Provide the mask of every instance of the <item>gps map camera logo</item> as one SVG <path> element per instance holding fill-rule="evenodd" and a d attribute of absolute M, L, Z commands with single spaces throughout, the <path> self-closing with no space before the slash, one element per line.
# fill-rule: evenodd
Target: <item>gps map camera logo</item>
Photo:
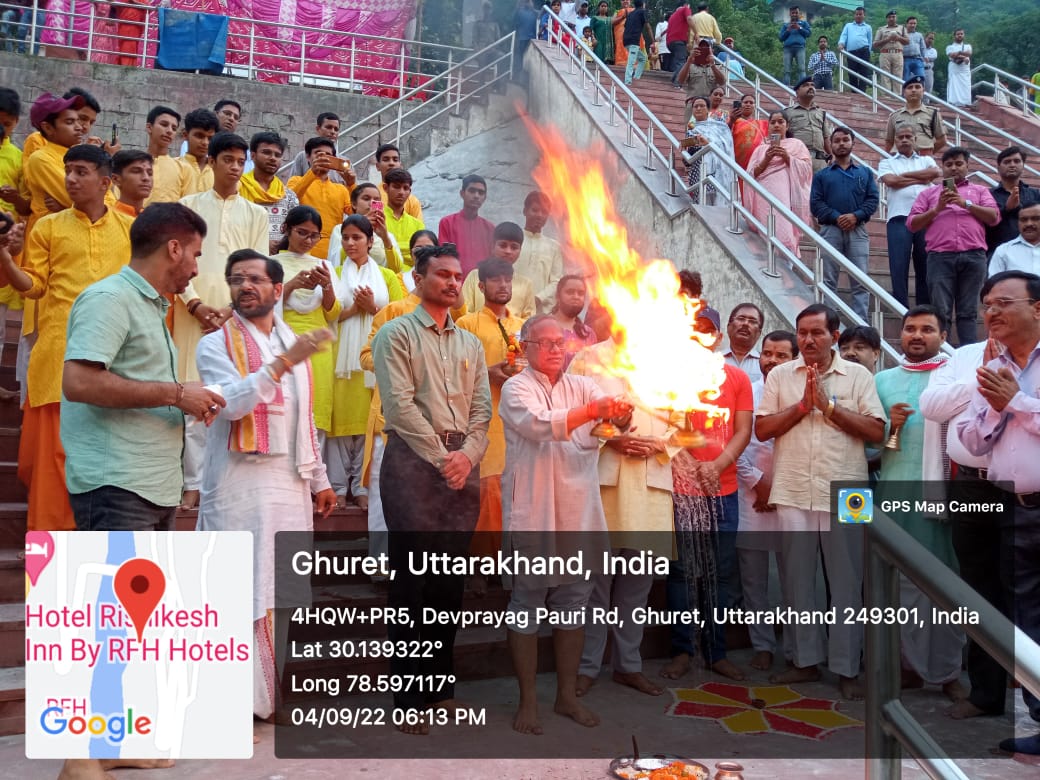
<path fill-rule="evenodd" d="M 873 508 L 873 491 L 869 488 L 844 488 L 839 490 L 838 501 L 838 508 L 839 522 L 849 524 L 863 524 L 872 522 Z"/>

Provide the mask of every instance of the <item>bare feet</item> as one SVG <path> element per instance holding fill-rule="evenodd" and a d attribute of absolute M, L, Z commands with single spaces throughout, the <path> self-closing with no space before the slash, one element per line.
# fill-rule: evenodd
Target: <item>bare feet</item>
<path fill-rule="evenodd" d="M 520 733 L 525 734 L 541 735 L 544 732 L 538 716 L 536 701 L 529 704 L 521 703 L 513 720 L 513 729 Z"/>
<path fill-rule="evenodd" d="M 0 402 L 10 402 L 19 399 L 21 393 L 17 390 L 12 390 L 5 388 L 0 388 Z"/>
<path fill-rule="evenodd" d="M 862 685 L 857 676 L 853 677 L 840 676 L 839 686 L 842 698 L 855 701 L 863 699 L 864 694 Z"/>
<path fill-rule="evenodd" d="M 901 672 L 901 689 L 919 689 L 923 687 L 924 683 L 923 679 L 915 672 L 911 670 L 903 669 Z"/>
<path fill-rule="evenodd" d="M 741 681 L 745 679 L 743 672 L 731 661 L 727 658 L 723 658 L 713 663 L 711 667 L 715 673 L 736 681 Z"/>
<path fill-rule="evenodd" d="M 624 673 L 615 671 L 613 675 L 613 680 L 618 683 L 633 688 L 642 693 L 652 696 L 660 696 L 664 691 L 664 689 L 650 681 L 642 672 Z M 581 680 L 581 676 L 579 676 L 579 684 Z"/>
<path fill-rule="evenodd" d="M 170 768 L 174 766 L 174 761 L 169 759 L 145 759 L 115 758 L 113 759 L 102 759 L 100 762 L 103 769 L 107 770 L 111 769 L 126 768 L 149 769 Z"/>
<path fill-rule="evenodd" d="M 772 652 L 766 651 L 757 651 L 753 657 L 749 665 L 756 670 L 767 671 L 772 667 L 774 657 Z"/>
<path fill-rule="evenodd" d="M 197 508 L 199 504 L 199 499 L 200 495 L 198 490 L 185 490 L 182 494 L 182 498 L 179 508 L 183 510 L 189 510 Z"/>
<path fill-rule="evenodd" d="M 432 709 L 443 710 L 449 713 L 455 713 L 457 710 L 464 709 L 464 705 L 460 705 L 454 697 L 436 702 L 429 705 Z"/>
<path fill-rule="evenodd" d="M 65 761 L 58 776 L 58 780 L 115 780 L 114 776 L 104 771 L 99 760 L 93 759 L 76 760 L 70 759 Z"/>
<path fill-rule="evenodd" d="M 475 597 L 479 598 L 483 598 L 487 595 L 488 589 L 488 581 L 486 575 L 477 573 L 470 577 L 468 584 L 468 588 Z"/>
<path fill-rule="evenodd" d="M 813 666 L 801 668 L 793 666 L 781 673 L 772 675 L 769 679 L 771 683 L 784 685 L 789 684 L 808 682 L 814 682 L 820 680 L 820 672 L 817 666 Z"/>
<path fill-rule="evenodd" d="M 345 509 L 347 502 L 346 496 L 337 494 L 336 501 L 336 509 Z"/>
<path fill-rule="evenodd" d="M 660 670 L 659 675 L 667 679 L 677 680 L 684 676 L 689 672 L 691 664 L 690 656 L 685 653 L 680 653 L 672 658 L 668 664 Z"/>
<path fill-rule="evenodd" d="M 596 680 L 588 675 L 580 674 L 577 677 L 575 688 L 575 695 L 578 697 L 583 697 L 591 688 L 595 684 Z"/>
<path fill-rule="evenodd" d="M 260 743 L 261 739 L 259 735 L 254 732 L 253 737 L 253 744 L 255 745 Z"/>
<path fill-rule="evenodd" d="M 967 699 L 969 694 L 960 681 L 955 679 L 944 684 L 941 687 L 943 694 L 955 703 Z"/>
<path fill-rule="evenodd" d="M 363 511 L 367 512 L 369 508 L 369 499 L 367 495 L 361 495 L 354 497 L 354 503 Z"/>
<path fill-rule="evenodd" d="M 557 698 L 556 702 L 554 705 L 554 711 L 558 714 L 572 719 L 581 725 L 588 727 L 594 727 L 599 725 L 600 721 L 599 717 L 589 709 L 585 707 L 576 700 Z"/>
<path fill-rule="evenodd" d="M 430 726 L 426 715 L 420 710 L 408 710 L 405 717 L 401 718 L 402 722 L 394 725 L 400 732 L 413 735 L 428 735 L 430 731 Z"/>
<path fill-rule="evenodd" d="M 986 715 L 987 713 L 976 706 L 966 697 L 953 704 L 946 712 L 948 716 L 954 719 L 964 719 Z"/>

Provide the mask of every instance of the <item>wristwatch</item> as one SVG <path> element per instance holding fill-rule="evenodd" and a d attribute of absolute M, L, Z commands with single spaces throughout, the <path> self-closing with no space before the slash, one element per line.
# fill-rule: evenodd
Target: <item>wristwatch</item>
<path fill-rule="evenodd" d="M 967 199 L 965 199 L 965 209 L 969 209 L 974 205 L 972 201 Z"/>

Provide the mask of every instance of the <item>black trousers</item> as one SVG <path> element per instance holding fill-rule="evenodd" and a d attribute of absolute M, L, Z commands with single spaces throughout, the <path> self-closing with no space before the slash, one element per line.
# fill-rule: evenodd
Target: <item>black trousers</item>
<path fill-rule="evenodd" d="M 393 623 L 387 626 L 388 639 L 394 642 L 432 643 L 401 658 L 396 651 L 389 664 L 392 675 L 449 675 L 453 673 L 453 649 L 458 626 L 453 622 L 423 624 L 423 608 L 458 612 L 462 603 L 465 580 L 463 576 L 411 572 L 421 571 L 430 554 L 443 553 L 453 556 L 466 556 L 479 513 L 479 466 L 475 466 L 462 490 L 451 490 L 436 468 L 421 458 L 399 437 L 391 433 L 388 437 L 380 473 L 381 485 L 397 484 L 400 488 L 382 493 L 382 507 L 388 530 L 389 563 L 395 577 L 389 582 L 388 605 L 395 608 L 407 608 L 414 625 Z M 416 686 L 394 694 L 394 706 L 399 709 L 418 709 L 455 697 L 452 683 L 430 691 Z"/>
<path fill-rule="evenodd" d="M 870 85 L 871 81 L 869 68 L 864 64 L 847 60 L 849 73 L 849 80 L 851 85 L 860 89 L 866 91 Z M 867 62 L 870 62 L 870 47 L 850 51 L 849 53 Z"/>

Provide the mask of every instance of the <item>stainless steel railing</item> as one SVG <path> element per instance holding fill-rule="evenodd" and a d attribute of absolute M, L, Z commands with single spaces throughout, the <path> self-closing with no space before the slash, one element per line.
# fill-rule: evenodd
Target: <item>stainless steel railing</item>
<path fill-rule="evenodd" d="M 1040 103 L 1035 97 L 1030 97 L 1031 92 L 1040 88 L 1028 81 L 987 63 L 983 63 L 972 68 L 971 72 L 973 76 L 986 74 L 984 80 L 973 82 L 973 88 L 985 85 L 991 86 L 994 91 L 994 96 L 1004 95 L 1010 105 L 1019 105 L 1025 116 L 1033 116 L 1036 108 Z M 1013 89 L 1003 86 L 1002 80 L 1018 86 L 1017 94 Z M 992 74 L 991 81 L 988 74 Z"/>
<path fill-rule="evenodd" d="M 964 626 L 965 633 L 1029 690 L 1040 696 L 1040 647 L 884 513 L 875 511 L 873 522 L 866 529 L 865 608 L 899 608 L 899 574 L 906 576 L 938 607 L 952 612 L 961 606 L 979 615 L 979 624 Z M 930 777 L 945 780 L 968 780 L 963 773 L 900 702 L 899 625 L 868 621 L 866 627 L 866 753 L 869 762 L 867 776 L 874 780 L 898 780 L 901 776 L 901 752 L 905 749 Z"/>
<path fill-rule="evenodd" d="M 758 219 L 743 205 L 736 184 L 728 194 L 721 188 L 730 208 L 730 232 L 741 233 L 741 217 L 758 231 L 767 245 L 767 264 L 759 271 L 767 276 L 779 276 L 778 261 L 781 257 L 812 287 L 817 300 L 827 302 L 854 324 L 871 324 L 881 331 L 885 314 L 901 315 L 907 310 L 865 272 L 859 269 L 845 256 L 759 183 L 733 160 L 721 154 L 715 154 L 733 173 L 735 180 L 743 183 L 744 190 L 751 188 L 770 206 L 765 222 Z M 570 35 L 568 44 L 564 44 L 564 35 L 550 31 L 549 45 L 551 56 L 565 61 L 566 75 L 579 77 L 582 90 L 592 89 L 590 108 L 605 110 L 607 125 L 625 127 L 625 146 L 645 150 L 645 169 L 657 170 L 657 162 L 664 166 L 669 183 L 668 195 L 677 195 L 680 188 L 684 192 L 691 190 L 675 168 L 680 142 L 673 134 L 617 76 L 614 72 L 599 60 L 584 42 Z M 824 284 L 823 262 L 832 257 L 848 275 L 861 283 L 872 297 L 871 323 L 861 319 L 839 295 Z M 775 230 L 776 219 L 788 219 L 814 246 L 814 259 L 811 267 L 777 238 Z M 895 350 L 883 340 L 883 349 L 890 358 L 898 358 Z M 544 5 L 544 10 L 566 30 L 561 20 Z"/>

